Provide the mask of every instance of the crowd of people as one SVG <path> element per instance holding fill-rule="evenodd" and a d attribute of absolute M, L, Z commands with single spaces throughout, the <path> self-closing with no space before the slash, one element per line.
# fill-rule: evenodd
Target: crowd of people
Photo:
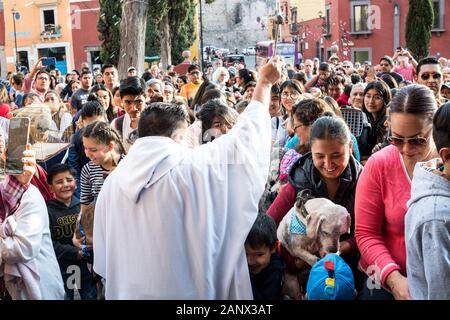
<path fill-rule="evenodd" d="M 60 71 L 43 67 L 41 58 L 28 74 L 12 73 L 0 85 L 0 151 L 4 160 L 7 154 L 9 118 L 26 115 L 26 109 L 39 106 L 52 114 L 47 141 L 71 143 L 65 160 L 46 169 L 39 165 L 30 144 L 24 151 L 24 169 L 21 175 L 6 175 L 0 187 L 0 299 L 139 299 L 245 299 L 268 300 L 293 299 L 450 299 L 450 291 L 442 284 L 450 282 L 450 217 L 447 208 L 450 191 L 450 63 L 444 58 L 427 57 L 417 61 L 406 49 L 398 48 L 392 56 L 381 57 L 378 64 L 343 62 L 335 54 L 326 62 L 310 58 L 297 65 L 285 65 L 280 57 L 274 57 L 256 72 L 237 63 L 226 68 L 220 58 L 202 68 L 193 62 L 184 74 L 177 74 L 172 65 L 161 71 L 156 63 L 139 77 L 133 65 L 122 76 L 111 63 L 93 70 L 86 64 L 62 77 Z M 323 239 L 333 236 L 320 228 L 325 216 L 313 220 L 321 205 L 348 213 L 348 229 L 338 234 L 338 244 L 312 250 L 312 263 L 279 242 L 281 221 L 297 207 L 306 219 L 291 219 L 289 234 Z M 306 272 L 308 276 L 303 284 L 298 280 L 297 295 L 288 294 L 286 272 Z M 312 199 L 320 199 L 319 206 L 312 205 Z"/>

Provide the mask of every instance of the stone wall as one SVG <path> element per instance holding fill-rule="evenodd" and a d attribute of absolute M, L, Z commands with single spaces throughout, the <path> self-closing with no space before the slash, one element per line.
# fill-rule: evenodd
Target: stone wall
<path fill-rule="evenodd" d="M 255 46 L 256 42 L 268 39 L 268 16 L 274 14 L 276 7 L 276 0 L 217 0 L 211 4 L 203 4 L 203 38 L 204 46 L 212 45 L 221 48 L 226 48 L 232 50 L 237 47 L 241 53 L 242 48 L 250 46 Z"/>

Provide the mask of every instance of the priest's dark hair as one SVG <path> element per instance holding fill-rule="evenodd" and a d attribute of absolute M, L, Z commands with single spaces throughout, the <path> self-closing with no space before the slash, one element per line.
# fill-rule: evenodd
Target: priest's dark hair
<path fill-rule="evenodd" d="M 182 107 L 172 103 L 155 102 L 150 104 L 141 114 L 138 125 L 138 134 L 139 138 L 150 136 L 162 136 L 171 138 L 177 129 L 182 128 L 183 124 L 187 125 L 188 114 Z"/>

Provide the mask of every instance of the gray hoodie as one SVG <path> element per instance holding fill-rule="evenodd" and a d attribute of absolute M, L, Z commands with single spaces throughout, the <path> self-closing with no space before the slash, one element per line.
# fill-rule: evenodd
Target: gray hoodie
<path fill-rule="evenodd" d="M 411 199 L 407 202 L 408 208 L 405 223 L 405 236 L 407 255 L 407 269 L 408 281 L 411 297 L 419 300 L 450 299 L 450 257 L 450 181 L 445 178 L 434 173 L 429 169 L 417 164 L 414 171 L 411 192 Z"/>

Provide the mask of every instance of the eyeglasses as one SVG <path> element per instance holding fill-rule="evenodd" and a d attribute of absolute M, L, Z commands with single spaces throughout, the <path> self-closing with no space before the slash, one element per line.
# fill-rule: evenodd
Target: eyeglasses
<path fill-rule="evenodd" d="M 289 97 L 294 100 L 298 98 L 299 96 L 299 94 L 295 92 L 290 93 L 284 92 L 280 95 L 282 96 L 280 97 L 285 99 Z"/>
<path fill-rule="evenodd" d="M 428 74 L 430 73 L 425 73 L 421 74 L 421 79 L 424 80 L 428 80 L 432 75 L 433 79 L 437 80 L 441 78 L 442 76 L 442 74 L 438 73 Z"/>
<path fill-rule="evenodd" d="M 37 80 L 44 80 L 48 81 L 50 79 L 47 77 L 37 77 Z"/>
<path fill-rule="evenodd" d="M 294 132 L 295 131 L 299 128 L 306 125 L 300 124 L 299 124 L 293 127 Z"/>
<path fill-rule="evenodd" d="M 346 65 L 341 66 L 344 68 L 350 68 L 350 66 Z"/>
<path fill-rule="evenodd" d="M 427 138 L 419 136 L 415 137 L 407 138 L 403 138 L 395 136 L 391 134 L 388 138 L 389 143 L 397 147 L 401 148 L 406 143 L 410 144 L 412 146 L 416 147 L 425 146 L 428 142 L 430 136 Z"/>

